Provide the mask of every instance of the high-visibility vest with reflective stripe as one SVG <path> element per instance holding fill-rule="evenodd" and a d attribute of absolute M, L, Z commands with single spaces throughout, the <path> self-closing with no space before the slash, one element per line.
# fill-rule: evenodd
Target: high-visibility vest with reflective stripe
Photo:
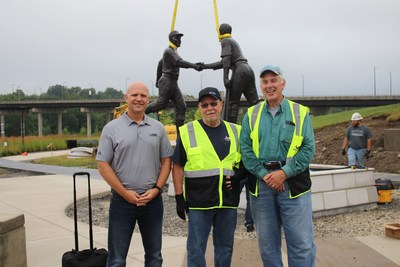
<path fill-rule="evenodd" d="M 304 106 L 294 102 L 290 100 L 286 100 L 288 101 L 293 121 L 295 125 L 293 137 L 289 148 L 287 153 L 286 160 L 286 164 L 288 164 L 299 150 L 303 140 L 302 131 L 305 118 L 308 112 L 308 108 Z M 259 142 L 259 129 L 262 111 L 265 106 L 265 101 L 258 104 L 249 108 L 248 111 L 248 116 L 250 131 L 250 137 L 252 140 L 252 148 L 254 153 L 257 158 L 259 158 L 259 153 L 260 149 Z M 258 182 L 256 185 L 254 192 L 251 191 L 251 195 L 258 196 Z M 291 198 L 299 197 L 301 195 L 309 191 L 309 190 L 294 196 L 290 195 Z"/>
<path fill-rule="evenodd" d="M 224 176 L 231 176 L 235 174 L 233 168 L 234 166 L 238 167 L 241 157 L 239 149 L 239 139 L 241 128 L 241 126 L 223 121 L 228 133 L 230 143 L 229 154 L 221 161 L 206 133 L 201 125 L 198 121 L 194 121 L 180 127 L 180 137 L 187 156 L 187 161 L 184 167 L 185 185 L 185 197 L 190 196 L 190 192 L 186 192 L 187 184 L 197 178 L 205 178 L 216 179 L 217 176 L 219 180 L 218 187 L 213 192 L 218 195 L 218 203 L 213 203 L 206 207 L 190 207 L 190 209 L 209 209 L 222 207 L 226 207 L 223 202 L 223 193 L 222 189 Z M 210 196 L 203 196 L 206 198 Z"/>

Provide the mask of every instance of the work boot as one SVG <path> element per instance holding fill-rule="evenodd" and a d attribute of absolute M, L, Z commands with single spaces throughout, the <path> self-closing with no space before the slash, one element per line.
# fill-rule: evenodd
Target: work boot
<path fill-rule="evenodd" d="M 248 232 L 253 232 L 255 229 L 253 225 L 249 224 L 248 224 L 246 225 L 245 225 L 247 233 Z"/>

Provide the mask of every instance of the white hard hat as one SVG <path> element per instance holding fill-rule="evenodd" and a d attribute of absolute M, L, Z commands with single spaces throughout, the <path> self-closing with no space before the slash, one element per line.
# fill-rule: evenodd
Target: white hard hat
<path fill-rule="evenodd" d="M 351 118 L 352 121 L 356 121 L 361 120 L 363 119 L 361 115 L 360 114 L 356 112 L 356 113 L 353 114 Z"/>

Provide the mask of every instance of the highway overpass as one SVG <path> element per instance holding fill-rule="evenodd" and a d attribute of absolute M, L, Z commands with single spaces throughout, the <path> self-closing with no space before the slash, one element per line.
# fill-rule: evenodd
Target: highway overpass
<path fill-rule="evenodd" d="M 40 137 L 42 132 L 42 113 L 54 113 L 58 114 L 58 131 L 61 135 L 62 129 L 62 114 L 66 109 L 73 108 L 80 108 L 82 112 L 87 112 L 87 129 L 88 135 L 91 135 L 91 112 L 100 112 L 107 113 L 110 119 L 114 108 L 124 102 L 124 99 L 88 99 L 84 100 L 47 100 L 25 101 L 0 101 L 1 136 L 4 137 L 4 116 L 10 114 L 21 114 L 22 120 L 25 112 L 33 112 L 38 113 L 38 132 Z M 312 114 L 316 115 L 329 114 L 331 107 L 365 107 L 386 105 L 400 103 L 400 96 L 319 96 L 317 97 L 287 97 L 290 99 L 306 106 L 310 108 Z M 190 100 L 186 101 L 187 107 L 197 107 L 197 100 Z M 239 103 L 241 107 L 248 107 L 248 103 L 244 100 Z M 173 107 L 172 103 L 169 103 L 169 107 Z"/>

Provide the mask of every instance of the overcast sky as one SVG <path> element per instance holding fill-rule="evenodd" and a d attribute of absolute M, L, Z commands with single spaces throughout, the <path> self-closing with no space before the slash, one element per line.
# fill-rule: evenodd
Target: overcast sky
<path fill-rule="evenodd" d="M 1 0 L 0 11 L 0 94 L 8 94 L 20 87 L 26 94 L 45 92 L 49 86 L 57 84 L 87 88 L 94 87 L 98 92 L 110 87 L 125 91 L 126 84 L 138 80 L 147 83 L 152 94 L 159 91 L 154 87 L 157 63 L 168 44 L 167 36 L 170 30 L 175 0 Z M 392 81 L 392 94 L 400 95 L 400 0 L 285 0 L 279 1 L 257 0 L 217 0 L 220 23 L 230 23 L 233 28 L 232 36 L 241 46 L 243 52 L 257 77 L 260 69 L 267 64 L 280 65 L 288 82 L 284 94 L 293 96 L 308 96 L 353 95 L 374 95 L 374 66 L 376 77 L 376 95 L 390 95 L 390 81 Z M 178 52 L 183 59 L 193 62 L 213 62 L 220 59 L 220 48 L 215 27 L 213 0 L 179 0 L 175 29 L 185 34 Z M 201 87 L 212 86 L 223 89 L 222 70 L 198 72 L 192 69 L 181 69 L 179 84 L 183 94 L 196 95 Z"/>

